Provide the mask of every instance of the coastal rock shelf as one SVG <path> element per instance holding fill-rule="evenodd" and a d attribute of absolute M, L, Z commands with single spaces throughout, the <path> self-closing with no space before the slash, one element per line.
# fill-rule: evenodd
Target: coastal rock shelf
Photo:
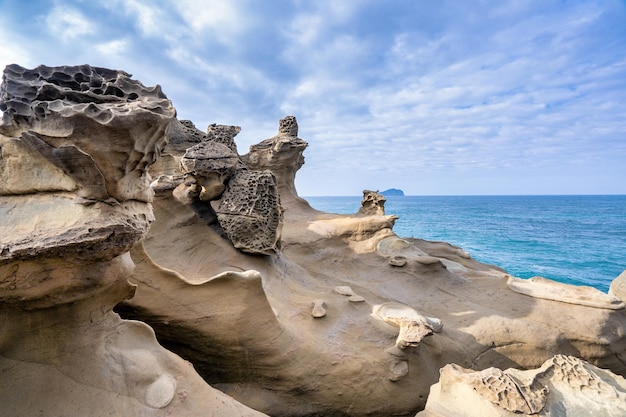
<path fill-rule="evenodd" d="M 621 417 L 626 415 L 626 379 L 609 371 L 600 369 L 571 356 L 556 355 L 537 369 L 522 371 L 515 369 L 502 370 L 495 368 L 490 368 L 480 371 L 472 371 L 453 364 L 442 367 L 440 381 L 432 387 L 425 410 L 415 417 L 462 417 L 577 416 Z"/>
<path fill-rule="evenodd" d="M 4 117 L 0 130 L 0 374 L 0 404 L 9 416 L 107 415 L 142 416 L 415 416 L 461 416 L 465 403 L 475 415 L 557 415 L 556 398 L 611 415 L 620 415 L 626 370 L 626 314 L 622 275 L 611 287 L 611 295 L 537 279 L 524 281 L 471 258 L 465 251 L 447 243 L 397 237 L 392 228 L 397 217 L 384 211 L 385 196 L 365 189 L 362 206 L 351 216 L 319 212 L 298 196 L 294 181 L 308 143 L 299 137 L 297 118 L 289 115 L 278 122 L 278 133 L 240 156 L 234 139 L 241 127 L 212 124 L 203 132 L 190 121 L 177 120 L 175 109 L 159 87 L 146 87 L 124 72 L 86 66 L 25 69 L 13 64 L 5 69 L 0 97 Z"/>

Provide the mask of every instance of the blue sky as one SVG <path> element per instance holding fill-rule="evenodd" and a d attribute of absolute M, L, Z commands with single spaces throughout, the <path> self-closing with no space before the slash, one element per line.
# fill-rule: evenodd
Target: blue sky
<path fill-rule="evenodd" d="M 626 1 L 385 0 L 255 0 L 182 0 L 162 1 L 140 0 L 0 0 L 0 65 L 15 63 L 25 66 L 87 64 L 125 70 L 146 85 L 160 84 L 177 109 L 179 119 L 191 119 L 202 131 L 211 123 L 241 125 L 242 131 L 236 138 L 240 154 L 246 153 L 250 145 L 275 135 L 278 119 L 290 114 L 298 117 L 301 137 L 310 143 L 296 181 L 299 195 L 359 195 L 363 189 L 401 188 L 410 195 L 519 194 L 626 194 Z"/>

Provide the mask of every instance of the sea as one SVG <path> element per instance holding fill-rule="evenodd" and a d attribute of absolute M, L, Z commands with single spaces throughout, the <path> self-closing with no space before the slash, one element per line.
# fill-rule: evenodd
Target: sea
<path fill-rule="evenodd" d="M 540 276 L 565 283 L 594 287 L 604 292 L 608 291 L 611 281 L 626 269 L 626 195 L 539 195 L 535 196 L 386 196 L 385 214 L 399 216 L 393 230 L 399 237 L 411 237 L 435 241 L 444 241 L 463 248 L 476 260 L 501 267 L 510 274 L 522 278 Z M 358 212 L 362 196 L 330 197 L 303 197 L 316 209 L 330 213 L 349 214 Z"/>

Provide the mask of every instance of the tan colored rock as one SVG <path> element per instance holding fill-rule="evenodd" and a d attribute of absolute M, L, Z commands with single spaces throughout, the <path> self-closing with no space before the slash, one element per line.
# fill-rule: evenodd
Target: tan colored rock
<path fill-rule="evenodd" d="M 243 161 L 250 170 L 270 170 L 277 179 L 278 188 L 282 199 L 287 202 L 295 200 L 300 204 L 309 205 L 303 200 L 299 199 L 294 182 L 296 173 L 304 163 L 303 153 L 308 144 L 305 140 L 298 138 L 298 125 L 295 116 L 287 116 L 279 121 L 279 130 L 276 136 L 265 140 L 255 145 L 250 146 L 249 153 L 242 156 Z"/>
<path fill-rule="evenodd" d="M 217 200 L 222 194 L 226 187 L 225 183 L 228 181 L 235 171 L 239 162 L 239 156 L 225 145 L 215 142 L 204 141 L 187 149 L 181 160 L 181 170 L 188 177 L 192 178 L 195 186 L 194 191 L 196 191 L 200 200 L 207 201 Z"/>
<path fill-rule="evenodd" d="M 537 416 L 566 417 L 599 416 L 616 417 L 626 415 L 626 379 L 609 371 L 598 368 L 577 358 L 558 354 L 544 363 L 539 369 L 524 371 L 513 369 L 502 370 L 495 368 L 489 368 L 482 371 L 472 371 L 453 364 L 446 365 L 441 371 L 440 381 L 432 387 L 425 410 L 417 414 L 417 417 L 478 417 Z"/>
<path fill-rule="evenodd" d="M 395 302 L 387 302 L 373 307 L 373 315 L 387 323 L 399 328 L 399 332 L 396 341 L 396 347 L 403 350 L 407 347 L 416 347 L 426 337 L 431 335 L 435 332 L 440 333 L 443 327 L 443 323 L 438 319 L 423 316 L 410 306 Z"/>
<path fill-rule="evenodd" d="M 0 108 L 5 112 L 0 131 L 0 182 L 3 186 L 0 195 L 0 325 L 0 400 L 3 415 L 16 417 L 74 415 L 105 416 L 155 416 L 174 415 L 197 416 L 263 416 L 207 385 L 188 363 L 159 345 L 151 328 L 143 323 L 122 320 L 112 309 L 116 304 L 134 295 L 136 287 L 127 281 L 134 267 L 128 251 L 145 237 L 150 222 L 154 220 L 150 203 L 153 193 L 148 168 L 158 157 L 166 142 L 165 132 L 176 111 L 159 87 L 147 88 L 124 72 L 86 66 L 72 67 L 40 67 L 29 70 L 13 65 L 6 68 L 0 90 Z M 23 169 L 34 164 L 33 170 Z"/>
<path fill-rule="evenodd" d="M 4 121 L 1 133 L 17 138 L 24 133 L 23 141 L 74 180 L 78 189 L 77 193 L 83 198 L 101 201 L 109 197 L 118 201 L 131 200 L 149 201 L 152 197 L 149 178 L 145 168 L 153 163 L 165 145 L 165 129 L 176 111 L 158 86 L 147 88 L 123 72 L 87 66 L 67 67 L 39 67 L 33 70 L 27 70 L 16 65 L 9 65 L 5 70 L 1 92 Z M 119 157 L 109 158 L 114 153 Z M 101 176 L 95 174 L 99 169 Z"/>
<path fill-rule="evenodd" d="M 378 416 L 411 415 L 424 407 L 429 388 L 439 377 L 439 369 L 453 362 L 465 368 L 537 367 L 557 353 L 574 354 L 617 372 L 626 373 L 626 309 L 606 308 L 616 304 L 602 295 L 566 288 L 555 292 L 553 287 L 522 283 L 512 291 L 504 271 L 472 260 L 463 250 L 444 243 L 396 237 L 392 230 L 396 216 L 370 215 L 346 216 L 318 212 L 297 196 L 294 181 L 307 142 L 298 138 L 296 118 L 283 118 L 277 135 L 253 147 L 229 181 L 218 205 L 226 240 L 215 222 L 207 217 L 211 199 L 221 197 L 213 170 L 202 183 L 185 183 L 179 162 L 188 148 L 219 137 L 224 145 L 237 129 L 208 128 L 207 134 L 174 119 L 174 109 L 160 90 L 145 88 L 123 73 L 88 67 L 39 68 L 40 78 L 12 65 L 2 92 L 5 120 L 0 129 L 3 152 L 0 162 L 0 221 L 7 234 L 1 234 L 0 285 L 0 363 L 0 402 L 9 415 L 126 415 L 262 415 L 222 395 L 203 382 L 188 363 L 159 346 L 149 327 L 137 322 L 122 320 L 111 310 L 116 303 L 123 317 L 143 320 L 153 326 L 163 344 L 190 361 L 205 380 L 249 406 L 272 415 Z M 493 370 L 471 380 L 471 388 L 461 388 L 468 399 L 480 390 L 483 412 L 495 407 L 508 413 L 544 410 L 551 404 L 524 374 Z M 613 392 L 590 372 L 560 364 L 546 368 L 545 376 L 563 372 L 562 381 L 574 381 L 594 398 Z M 162 152 L 168 155 L 155 168 L 163 179 L 152 183 L 148 170 Z M 237 240 L 263 256 L 251 256 L 235 247 Z M 389 268 L 390 257 L 404 257 L 403 268 Z M 158 189 L 152 212 L 150 183 Z M 132 268 L 128 250 L 136 266 L 129 285 L 126 279 Z M 332 295 L 338 286 L 351 289 Z"/>
<path fill-rule="evenodd" d="M 624 271 L 616 278 L 611 282 L 608 294 L 611 296 L 615 297 L 626 303 L 626 271 Z"/>
<path fill-rule="evenodd" d="M 363 416 L 412 415 L 424 407 L 430 386 L 439 379 L 439 369 L 452 362 L 466 368 L 535 368 L 556 354 L 576 355 L 619 373 L 626 373 L 626 309 L 614 310 L 527 296 L 509 289 L 505 270 L 474 261 L 464 250 L 446 243 L 399 237 L 392 232 L 395 216 L 342 215 L 318 212 L 291 193 L 294 183 L 286 184 L 302 152 L 289 144 L 294 137 L 282 132 L 286 145 L 277 152 L 271 147 L 281 140 L 267 142 L 258 150 L 275 175 L 284 212 L 280 254 L 258 257 L 237 250 L 188 206 L 164 192 L 158 194 L 154 204 L 156 218 L 144 242 L 145 251 L 132 250 L 137 267 L 132 281 L 138 285 L 137 295 L 119 307 L 125 317 L 144 320 L 154 327 L 162 342 L 193 363 L 203 377 L 242 402 L 271 415 L 340 415 Z M 372 315 L 373 308 L 386 303 L 395 303 L 418 313 L 423 320 L 397 318 L 395 326 Z M 311 300 L 326 300 L 324 319 L 313 319 Z M 402 255 L 407 262 L 402 268 L 389 267 L 389 258 Z M 258 271 L 256 279 L 242 279 L 234 274 L 249 270 Z M 430 326 L 432 334 L 419 340 L 419 332 Z M 349 287 L 344 295 L 331 293 L 338 287 Z M 347 302 L 355 294 L 364 301 Z M 211 279 L 228 272 L 229 278 Z"/>
<path fill-rule="evenodd" d="M 381 216 L 385 215 L 384 205 L 387 199 L 377 191 L 363 190 L 363 196 L 360 207 L 358 213 L 364 215 L 379 215 Z"/>
<path fill-rule="evenodd" d="M 363 198 L 361 201 L 361 206 L 359 209 L 358 213 L 367 216 L 375 215 L 380 216 L 385 216 L 385 203 L 387 200 L 384 196 L 377 191 L 363 190 Z"/>
<path fill-rule="evenodd" d="M 313 306 L 311 314 L 314 318 L 321 318 L 325 316 L 327 312 L 325 308 L 325 301 L 320 299 L 318 299 L 313 301 Z"/>
<path fill-rule="evenodd" d="M 592 287 L 582 286 L 572 286 L 537 276 L 526 280 L 513 277 L 508 278 L 507 284 L 513 291 L 533 297 L 592 307 L 618 310 L 626 307 L 625 302 L 609 294 L 606 294 Z"/>
<path fill-rule="evenodd" d="M 236 154 L 238 154 L 237 147 L 234 139 L 236 135 L 240 133 L 241 127 L 237 126 L 221 125 L 213 123 L 207 127 L 207 136 L 211 141 L 222 144 L 226 146 L 230 149 Z"/>

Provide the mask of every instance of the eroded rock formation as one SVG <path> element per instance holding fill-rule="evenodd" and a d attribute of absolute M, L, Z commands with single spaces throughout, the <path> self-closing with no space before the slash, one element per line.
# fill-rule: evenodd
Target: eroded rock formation
<path fill-rule="evenodd" d="M 237 153 L 237 148 L 233 138 L 240 132 L 241 127 L 212 124 L 207 128 L 207 134 L 202 133 L 190 122 L 181 122 L 174 119 L 169 133 L 175 145 L 168 146 L 164 151 L 164 157 L 168 162 L 157 166 L 153 173 L 159 178 L 152 186 L 164 195 L 169 195 L 173 188 L 173 194 L 178 201 L 193 208 L 198 216 L 219 233 L 224 235 L 238 249 L 247 253 L 264 255 L 275 254 L 280 251 L 283 212 L 276 178 L 272 172 L 244 162 Z M 217 201 L 215 208 L 210 201 Z"/>
<path fill-rule="evenodd" d="M 600 369 L 573 356 L 557 355 L 544 363 L 539 369 L 523 371 L 515 369 L 502 370 L 495 368 L 490 368 L 480 371 L 472 371 L 453 364 L 446 365 L 441 371 L 440 381 L 432 387 L 425 410 L 417 414 L 417 417 L 467 417 L 562 416 L 574 417 L 587 416 L 620 417 L 626 415 L 626 379 L 607 370 Z"/>
<path fill-rule="evenodd" d="M 119 302 L 133 296 L 136 287 L 127 281 L 134 267 L 128 251 L 143 239 L 153 218 L 150 202 L 153 194 L 147 170 L 166 144 L 165 132 L 176 111 L 159 87 L 147 88 L 124 72 L 86 66 L 38 67 L 31 71 L 12 64 L 5 70 L 0 91 L 0 108 L 5 112 L 0 132 L 0 317 L 0 402 L 3 416 L 107 415 L 144 416 L 184 415 L 189 416 L 262 416 L 207 385 L 187 362 L 158 345 L 153 330 L 143 323 L 123 320 L 111 310 Z"/>
<path fill-rule="evenodd" d="M 363 196 L 360 207 L 358 213 L 365 215 L 385 215 L 384 205 L 387 199 L 377 191 L 365 190 L 363 192 Z"/>
<path fill-rule="evenodd" d="M 192 362 L 206 380 L 243 402 L 271 415 L 377 416 L 412 415 L 425 405 L 429 387 L 439 379 L 439 369 L 450 363 L 478 370 L 493 367 L 537 367 L 556 354 L 575 355 L 623 374 L 626 347 L 625 310 L 599 293 L 560 288 L 556 283 L 531 281 L 522 289 L 505 271 L 474 261 L 467 252 L 445 243 L 399 238 L 392 230 L 396 216 L 383 214 L 381 203 L 370 204 L 372 210 L 352 216 L 320 213 L 298 198 L 292 181 L 301 164 L 306 143 L 298 137 L 290 117 L 276 136 L 254 147 L 241 158 L 246 170 L 270 170 L 275 177 L 284 212 L 280 255 L 249 257 L 214 232 L 192 211 L 167 192 L 159 192 L 155 204 L 156 219 L 141 250 L 135 248 L 132 255 L 138 266 L 133 279 L 139 286 L 136 297 L 119 306 L 123 314 L 150 322 L 165 344 Z M 245 195 L 236 192 L 238 200 L 245 201 Z"/>
<path fill-rule="evenodd" d="M 396 216 L 385 215 L 380 198 L 367 199 L 367 212 L 351 215 L 323 214 L 298 197 L 293 182 L 308 143 L 298 137 L 297 121 L 291 115 L 281 120 L 278 134 L 252 147 L 247 155 L 239 156 L 234 142 L 239 126 L 210 125 L 205 134 L 188 121 L 176 121 L 170 101 L 156 88 L 148 89 L 121 72 L 85 67 L 39 68 L 31 72 L 15 66 L 8 68 L 1 91 L 5 120 L 0 129 L 0 226 L 9 233 L 0 234 L 0 317 L 6 325 L 0 328 L 0 402 L 14 415 L 31 415 L 49 409 L 48 415 L 112 413 L 120 415 L 262 415 L 211 388 L 207 382 L 250 407 L 273 416 L 410 416 L 424 408 L 431 385 L 447 374 L 491 405 L 512 413 L 541 412 L 551 405 L 549 379 L 571 362 L 573 369 L 602 373 L 569 357 L 529 379 L 506 368 L 536 369 L 556 355 L 572 355 L 618 374 L 626 374 L 626 314 L 619 280 L 612 286 L 613 296 L 539 279 L 522 282 L 497 268 L 477 262 L 464 250 L 445 243 L 399 238 L 392 231 Z M 151 328 L 140 322 L 122 320 L 111 310 L 116 303 L 120 315 L 150 324 L 161 344 L 191 362 L 204 381 L 181 359 L 158 345 Z"/>
<path fill-rule="evenodd" d="M 304 158 L 303 153 L 308 144 L 305 140 L 298 138 L 298 125 L 295 116 L 287 116 L 279 121 L 279 129 L 277 135 L 250 147 L 249 153 L 242 157 L 249 168 L 256 170 L 269 170 L 277 177 L 278 187 L 282 199 L 289 203 L 293 200 L 299 198 L 295 186 L 295 176 L 297 171 L 301 168 L 304 163 Z"/>
<path fill-rule="evenodd" d="M 229 182 L 226 191 L 221 199 L 217 212 L 218 219 L 226 234 L 235 247 L 245 252 L 268 255 L 277 253 L 280 249 L 280 233 L 282 229 L 282 208 L 280 204 L 280 197 L 276 184 L 276 179 L 270 171 L 256 171 L 240 170 Z"/>

